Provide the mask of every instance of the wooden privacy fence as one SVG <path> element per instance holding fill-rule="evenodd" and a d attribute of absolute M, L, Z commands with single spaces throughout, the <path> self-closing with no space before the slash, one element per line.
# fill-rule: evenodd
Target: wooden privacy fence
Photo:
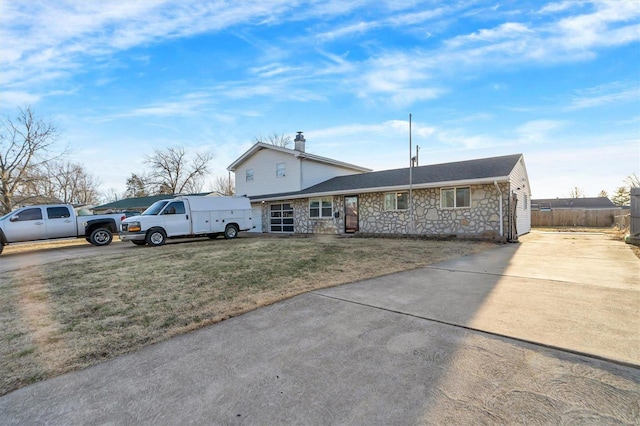
<path fill-rule="evenodd" d="M 558 209 L 547 211 L 531 211 L 531 226 L 570 226 L 593 227 L 611 227 L 614 223 L 614 217 L 623 214 L 623 210 L 619 208 L 601 209 L 596 210 L 584 209 Z"/>
<path fill-rule="evenodd" d="M 630 237 L 636 240 L 640 241 L 640 188 L 632 188 L 630 192 Z"/>

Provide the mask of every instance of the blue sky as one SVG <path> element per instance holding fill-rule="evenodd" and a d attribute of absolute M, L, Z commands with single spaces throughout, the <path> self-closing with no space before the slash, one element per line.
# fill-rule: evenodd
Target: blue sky
<path fill-rule="evenodd" d="M 640 173 L 640 2 L 634 0 L 586 1 L 383 1 L 207 0 L 75 1 L 0 0 L 0 114 L 15 115 L 17 105 L 30 104 L 39 116 L 52 119 L 60 128 L 61 142 L 71 148 L 71 159 L 81 163 L 102 182 L 101 189 L 122 192 L 130 173 L 144 170 L 143 159 L 155 149 L 181 145 L 192 151 L 213 151 L 212 176 L 227 175 L 226 167 L 250 147 L 259 135 L 305 131 L 308 152 L 379 170 L 408 166 L 408 116 L 413 115 L 413 145 L 420 145 L 420 165 L 518 153 L 524 153 L 534 198 L 565 197 L 576 186 L 592 197 L 604 189 L 611 195 L 630 173 Z"/>

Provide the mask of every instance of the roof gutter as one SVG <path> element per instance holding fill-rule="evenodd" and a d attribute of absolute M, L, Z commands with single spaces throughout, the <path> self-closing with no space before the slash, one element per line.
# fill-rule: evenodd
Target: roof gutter
<path fill-rule="evenodd" d="M 344 189 L 340 190 L 311 193 L 297 194 L 298 193 L 275 195 L 276 196 L 265 195 L 264 197 L 256 196 L 249 196 L 252 202 L 269 201 L 276 201 L 286 199 L 299 199 L 328 196 L 343 195 L 351 195 L 381 192 L 389 192 L 400 191 L 409 189 L 409 184 L 401 185 L 381 187 L 366 188 Z M 497 182 L 509 182 L 509 176 L 499 177 L 440 182 L 417 184 L 412 185 L 413 189 L 424 189 L 470 185 L 493 184 Z"/>

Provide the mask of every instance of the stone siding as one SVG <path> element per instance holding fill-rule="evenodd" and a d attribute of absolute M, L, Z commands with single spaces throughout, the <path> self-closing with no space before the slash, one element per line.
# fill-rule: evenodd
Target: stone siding
<path fill-rule="evenodd" d="M 414 216 L 413 227 L 411 223 L 409 210 L 384 211 L 384 201 L 385 193 L 368 193 L 359 195 L 359 233 L 381 235 L 397 235 L 412 234 L 428 236 L 455 236 L 500 239 L 499 193 L 494 185 L 473 185 L 471 189 L 471 204 L 470 208 L 444 209 L 440 207 L 440 188 L 413 190 Z M 343 234 L 345 225 L 344 220 L 344 196 L 333 196 L 333 218 L 309 218 L 309 199 L 283 200 L 294 205 L 294 228 L 296 233 L 319 234 Z M 503 183 L 499 185 L 503 195 L 503 225 L 506 234 L 507 225 L 509 183 Z M 268 230 L 269 221 L 268 212 L 262 211 L 268 215 L 263 216 L 263 229 Z"/>

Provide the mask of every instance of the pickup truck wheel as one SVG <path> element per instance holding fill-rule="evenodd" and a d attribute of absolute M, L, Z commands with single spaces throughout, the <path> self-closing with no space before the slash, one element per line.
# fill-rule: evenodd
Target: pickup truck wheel
<path fill-rule="evenodd" d="M 131 242 L 136 245 L 141 246 L 145 245 L 148 243 L 145 241 L 132 240 Z"/>
<path fill-rule="evenodd" d="M 227 239 L 232 239 L 237 237 L 238 232 L 238 228 L 234 225 L 227 225 L 225 229 L 224 236 Z"/>
<path fill-rule="evenodd" d="M 148 232 L 146 238 L 146 242 L 151 246 L 159 246 L 163 245 L 166 241 L 166 235 L 164 231 L 160 229 L 153 229 Z"/>
<path fill-rule="evenodd" d="M 95 228 L 91 233 L 89 237 L 89 242 L 96 246 L 103 246 L 107 245 L 111 243 L 113 238 L 111 231 L 105 228 Z"/>

